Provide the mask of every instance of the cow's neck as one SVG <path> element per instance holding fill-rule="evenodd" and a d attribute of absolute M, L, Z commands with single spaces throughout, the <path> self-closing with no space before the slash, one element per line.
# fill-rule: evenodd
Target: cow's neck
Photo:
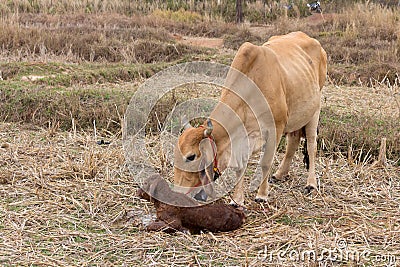
<path fill-rule="evenodd" d="M 244 108 L 240 105 L 234 106 L 229 106 L 233 111 L 234 109 L 237 116 L 235 120 L 233 114 L 226 114 L 226 106 L 220 105 L 219 103 L 210 116 L 213 123 L 213 131 L 212 133 L 217 147 L 217 151 L 218 167 L 220 171 L 224 171 L 227 167 L 229 163 L 231 153 L 233 148 L 235 156 L 240 156 L 240 147 L 244 144 L 240 144 L 241 139 L 245 138 L 246 134 L 240 134 L 239 129 L 244 126 L 246 128 L 246 119 L 245 112 Z"/>
<path fill-rule="evenodd" d="M 218 123 L 215 121 L 213 121 L 214 128 L 213 131 L 213 137 L 217 147 L 217 153 L 218 167 L 220 171 L 224 171 L 226 168 L 228 163 L 226 161 L 223 152 L 230 149 L 230 142 L 229 137 L 227 133 L 223 127 Z"/>
<path fill-rule="evenodd" d="M 231 68 L 228 74 L 227 78 L 225 82 L 225 87 L 230 89 L 222 90 L 220 101 L 212 112 L 210 117 L 213 121 L 214 128 L 213 133 L 217 148 L 217 157 L 220 170 L 222 171 L 229 166 L 233 168 L 243 168 L 245 163 L 243 160 L 251 154 L 260 149 L 260 144 L 257 140 L 260 136 L 260 129 L 258 123 L 248 105 L 248 103 L 254 102 L 254 99 L 258 100 L 258 97 L 265 97 L 260 92 L 257 86 L 245 75 Z M 258 116 L 263 115 L 263 109 L 259 109 Z M 263 116 L 262 118 L 266 121 L 272 120 Z M 244 98 L 248 101 L 243 101 Z"/>

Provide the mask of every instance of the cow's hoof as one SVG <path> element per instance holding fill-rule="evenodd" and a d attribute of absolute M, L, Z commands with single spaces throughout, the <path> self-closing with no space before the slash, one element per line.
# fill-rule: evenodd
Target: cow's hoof
<path fill-rule="evenodd" d="M 241 206 L 237 204 L 238 203 L 232 202 L 230 203 L 229 204 L 229 205 L 235 208 L 239 208 Z"/>
<path fill-rule="evenodd" d="M 237 204 L 238 203 L 230 203 L 229 205 L 235 209 L 238 210 L 245 212 L 247 212 L 247 210 L 245 206 Z"/>
<path fill-rule="evenodd" d="M 245 207 L 244 206 L 244 204 L 243 203 L 239 203 L 232 200 L 231 200 L 229 204 L 231 206 L 235 208 Z"/>
<path fill-rule="evenodd" d="M 290 177 L 288 173 L 287 175 L 285 175 L 280 178 L 278 178 L 274 175 L 271 176 L 268 181 L 270 182 L 268 183 L 274 183 L 272 184 L 277 183 L 287 181 Z"/>
<path fill-rule="evenodd" d="M 256 197 L 255 200 L 256 203 L 263 203 L 268 202 L 266 200 L 258 197 Z"/>
<path fill-rule="evenodd" d="M 278 179 L 277 179 L 275 175 L 274 175 L 270 177 L 268 181 L 270 182 L 268 183 L 276 183 L 280 180 Z"/>
<path fill-rule="evenodd" d="M 305 187 L 304 194 L 306 195 L 310 195 L 313 191 L 315 188 L 313 186 L 309 185 Z"/>

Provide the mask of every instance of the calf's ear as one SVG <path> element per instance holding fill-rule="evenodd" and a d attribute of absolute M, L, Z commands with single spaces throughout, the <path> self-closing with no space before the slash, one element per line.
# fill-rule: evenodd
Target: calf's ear
<path fill-rule="evenodd" d="M 150 198 L 157 198 L 156 193 L 157 187 L 157 183 L 155 182 L 153 183 L 149 186 L 148 194 L 150 195 Z"/>

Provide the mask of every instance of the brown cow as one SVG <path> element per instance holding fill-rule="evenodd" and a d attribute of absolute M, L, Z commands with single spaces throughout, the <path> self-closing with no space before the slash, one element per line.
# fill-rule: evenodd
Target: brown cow
<path fill-rule="evenodd" d="M 285 156 L 279 168 L 272 177 L 278 180 L 288 174 L 290 164 L 297 148 L 301 137 L 306 137 L 309 160 L 309 169 L 306 187 L 307 193 L 318 187 L 315 172 L 316 139 L 320 108 L 321 91 L 327 75 L 327 58 L 326 53 L 318 41 L 301 32 L 295 32 L 285 35 L 272 37 L 263 46 L 257 46 L 247 42 L 242 45 L 235 56 L 226 80 L 219 103 L 210 115 L 211 120 L 204 123 L 202 127 L 194 128 L 186 125 L 185 130 L 179 138 L 177 146 L 179 153 L 175 154 L 174 183 L 179 186 L 194 187 L 200 184 L 205 185 L 213 181 L 213 168 L 217 166 L 221 172 L 228 167 L 236 170 L 237 182 L 233 196 L 233 201 L 239 205 L 244 205 L 243 178 L 243 173 L 246 168 L 244 158 L 261 150 L 264 152 L 260 162 L 262 170 L 262 181 L 256 197 L 257 202 L 266 201 L 269 189 L 268 176 L 275 152 L 281 136 L 285 134 L 287 138 L 287 144 Z M 261 98 L 254 90 L 246 95 L 249 85 L 245 83 L 238 73 L 242 73 L 252 81 L 261 90 Z M 212 138 L 216 146 L 216 152 L 212 153 L 202 145 L 201 141 L 207 138 Z M 253 111 L 268 105 L 274 117 L 262 115 L 266 112 Z M 188 171 L 184 166 L 192 164 L 196 161 L 200 168 L 195 171 Z M 248 143 L 247 152 L 244 144 L 247 137 Z M 244 126 L 245 132 L 240 130 L 240 123 Z M 273 120 L 273 129 L 267 129 Z M 268 138 L 271 133 L 277 136 Z M 215 161 L 208 158 L 215 156 Z M 204 163 L 211 162 L 210 166 Z M 229 108 L 233 113 L 229 114 Z"/>

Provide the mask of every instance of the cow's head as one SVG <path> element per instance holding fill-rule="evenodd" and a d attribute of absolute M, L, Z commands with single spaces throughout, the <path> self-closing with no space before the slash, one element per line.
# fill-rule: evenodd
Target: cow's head
<path fill-rule="evenodd" d="M 206 124 L 196 128 L 191 126 L 187 120 L 183 120 L 184 130 L 178 140 L 178 144 L 175 148 L 174 163 L 174 184 L 179 186 L 188 188 L 185 193 L 199 193 L 198 190 L 194 192 L 194 188 L 202 188 L 209 197 L 214 197 L 214 191 L 211 183 L 214 179 L 214 160 L 216 156 L 216 146 L 212 137 L 213 126 L 211 120 L 208 119 Z"/>

